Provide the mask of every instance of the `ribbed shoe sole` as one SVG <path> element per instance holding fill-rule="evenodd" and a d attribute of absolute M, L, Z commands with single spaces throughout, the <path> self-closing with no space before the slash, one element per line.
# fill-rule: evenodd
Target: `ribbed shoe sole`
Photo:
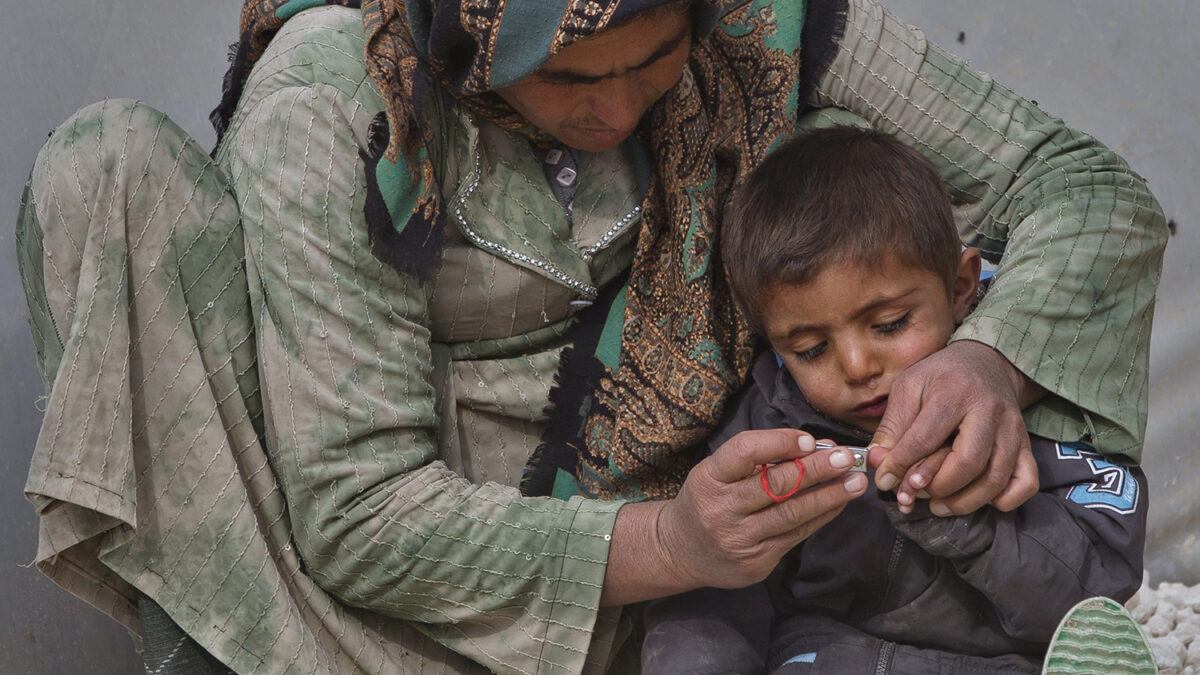
<path fill-rule="evenodd" d="M 1045 658 L 1043 674 L 1153 675 L 1158 672 L 1149 644 L 1137 623 L 1121 604 L 1108 598 L 1094 597 L 1083 601 L 1074 606 L 1064 617 L 1057 628 Z"/>

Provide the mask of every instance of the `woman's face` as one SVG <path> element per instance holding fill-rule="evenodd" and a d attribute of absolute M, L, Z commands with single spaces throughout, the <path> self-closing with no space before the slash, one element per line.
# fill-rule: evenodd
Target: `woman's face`
<path fill-rule="evenodd" d="M 592 35 L 563 48 L 534 73 L 512 85 L 497 90 L 498 94 L 530 122 L 568 146 L 584 151 L 599 152 L 616 147 L 633 132 L 645 111 L 679 80 L 691 43 L 691 19 L 686 3 L 677 3 Z"/>

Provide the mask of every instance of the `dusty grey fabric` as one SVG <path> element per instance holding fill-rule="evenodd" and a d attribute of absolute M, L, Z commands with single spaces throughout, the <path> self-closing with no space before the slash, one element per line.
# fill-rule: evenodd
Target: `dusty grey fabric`
<path fill-rule="evenodd" d="M 144 592 L 205 649 L 238 672 L 487 671 L 429 637 L 427 628 L 346 606 L 320 588 L 301 565 L 292 534 L 303 524 L 288 508 L 261 440 L 279 428 L 262 416 L 262 378 L 287 374 L 283 367 L 259 367 L 248 283 L 262 278 L 247 274 L 238 208 L 222 171 L 168 119 L 141 104 L 112 100 L 84 110 L 62 126 L 38 157 L 22 215 L 19 241 L 38 351 L 52 396 L 26 489 L 42 516 L 38 566 L 56 581 L 137 631 L 136 596 Z M 429 509 L 428 490 L 439 483 L 461 514 L 468 492 L 494 513 L 505 543 L 471 546 L 468 531 L 448 534 L 450 557 L 427 564 L 442 567 L 451 586 L 414 596 L 424 612 L 452 612 L 473 599 L 490 603 L 496 595 L 472 589 L 465 565 L 481 573 L 512 558 L 513 582 L 506 593 L 548 607 L 545 613 L 503 602 L 467 611 L 468 620 L 445 625 L 468 639 L 460 650 L 508 671 L 582 671 L 596 610 L 582 603 L 569 576 L 578 573 L 597 598 L 612 516 L 619 505 L 532 499 L 525 515 L 501 507 L 516 498 L 516 489 L 492 483 L 471 488 L 433 460 L 409 505 Z M 559 551 L 553 574 L 529 573 L 532 559 Z M 528 641 L 519 647 L 497 627 L 506 622 Z M 583 645 L 570 650 L 552 634 L 561 629 Z M 546 651 L 560 648 L 580 665 L 567 665 Z M 411 583 L 431 584 L 408 567 Z M 350 566 L 361 551 L 350 551 L 340 560 Z M 556 611 L 556 593 L 568 605 Z"/>

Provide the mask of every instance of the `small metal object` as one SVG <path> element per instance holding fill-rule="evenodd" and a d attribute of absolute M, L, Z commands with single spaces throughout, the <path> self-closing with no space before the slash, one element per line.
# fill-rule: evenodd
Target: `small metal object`
<path fill-rule="evenodd" d="M 868 468 L 868 459 L 869 449 L 864 447 L 850 446 L 838 446 L 835 444 L 820 442 L 816 442 L 815 446 L 817 450 L 826 450 L 838 447 L 843 447 L 854 455 L 854 461 L 849 471 L 854 472 L 867 472 Z M 771 465 L 781 464 L 791 460 L 783 459 L 770 462 Z"/>
<path fill-rule="evenodd" d="M 853 472 L 866 472 L 868 465 L 868 457 L 869 449 L 864 447 L 848 446 L 843 446 L 854 455 L 854 462 L 852 466 L 849 470 Z M 816 442 L 816 448 L 821 450 L 826 449 L 831 449 L 838 447 L 834 444 L 821 442 Z"/>

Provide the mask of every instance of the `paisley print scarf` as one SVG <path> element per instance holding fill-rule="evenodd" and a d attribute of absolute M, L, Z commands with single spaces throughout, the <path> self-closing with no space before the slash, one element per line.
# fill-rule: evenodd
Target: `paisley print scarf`
<path fill-rule="evenodd" d="M 544 441 L 532 457 L 522 488 L 529 493 L 638 499 L 673 497 L 751 365 L 756 340 L 731 300 L 714 249 L 728 192 L 777 144 L 792 133 L 802 101 L 832 57 L 833 46 L 844 25 L 845 0 L 693 0 L 699 28 L 682 77 L 646 114 L 637 134 L 652 159 L 652 179 L 644 199 L 640 234 L 629 276 L 581 315 L 551 398 L 552 416 Z M 435 140 L 421 113 L 430 87 L 443 87 L 473 112 L 536 142 L 545 138 L 493 92 L 528 75 L 565 46 L 670 0 L 247 0 L 241 14 L 241 38 L 232 51 L 222 102 L 211 117 L 219 135 L 224 131 L 251 68 L 279 27 L 298 11 L 327 3 L 361 8 L 365 32 L 367 68 L 388 106 L 372 126 L 371 146 L 360 151 L 368 168 L 367 218 L 376 255 L 393 266 L 423 279 L 439 260 L 444 209 L 430 160 Z M 381 189 L 400 174 L 418 188 L 414 203 L 398 204 Z"/>

